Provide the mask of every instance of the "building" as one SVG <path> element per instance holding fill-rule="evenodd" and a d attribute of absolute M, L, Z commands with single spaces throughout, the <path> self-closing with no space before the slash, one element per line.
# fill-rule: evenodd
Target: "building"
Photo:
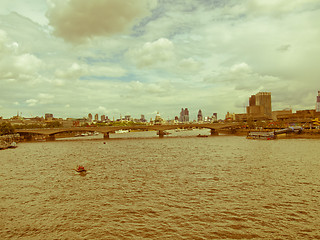
<path fill-rule="evenodd" d="M 188 108 L 183 109 L 182 107 L 180 114 L 180 116 L 179 121 L 182 122 L 189 122 L 189 112 Z"/>
<path fill-rule="evenodd" d="M 92 114 L 90 112 L 88 115 L 88 121 L 91 122 L 92 122 Z"/>
<path fill-rule="evenodd" d="M 218 120 L 217 115 L 217 113 L 213 113 L 212 120 L 214 122 L 216 122 Z"/>
<path fill-rule="evenodd" d="M 203 121 L 203 117 L 201 109 L 198 111 L 197 120 L 198 118 L 198 122 L 202 122 Z"/>
<path fill-rule="evenodd" d="M 154 124 L 160 124 L 164 121 L 163 120 L 160 115 L 158 111 L 155 118 Z"/>
<path fill-rule="evenodd" d="M 53 114 L 49 113 L 46 113 L 45 116 L 45 120 L 48 121 L 52 121 L 53 119 Z"/>
<path fill-rule="evenodd" d="M 273 121 L 277 121 L 278 120 L 278 116 L 288 115 L 292 114 L 292 109 L 283 109 L 285 110 L 273 111 L 272 113 L 272 117 Z"/>
<path fill-rule="evenodd" d="M 320 112 L 320 91 L 318 91 L 318 93 L 316 105 L 316 112 Z"/>
<path fill-rule="evenodd" d="M 257 119 L 271 119 L 272 117 L 271 95 L 271 92 L 260 92 L 255 95 L 252 95 L 249 99 L 249 105 L 247 108 L 247 112 L 248 118 Z"/>
<path fill-rule="evenodd" d="M 95 121 L 98 122 L 99 120 L 98 114 L 95 114 Z"/>
<path fill-rule="evenodd" d="M 146 122 L 145 115 L 141 114 L 140 122 Z"/>
<path fill-rule="evenodd" d="M 101 115 L 101 122 L 105 122 L 106 118 L 106 116 L 105 115 Z"/>
<path fill-rule="evenodd" d="M 127 121 L 131 121 L 132 120 L 131 115 L 125 115 L 124 120 Z"/>
<path fill-rule="evenodd" d="M 295 123 L 311 123 L 313 119 L 318 118 L 320 118 L 320 113 L 315 111 L 316 110 L 312 109 L 310 110 L 302 110 L 296 111 L 296 113 L 287 114 L 279 115 L 277 116 L 277 120 L 279 121 Z"/>
<path fill-rule="evenodd" d="M 225 115 L 225 121 L 235 121 L 236 120 L 236 116 L 235 113 L 226 112 L 228 113 Z"/>

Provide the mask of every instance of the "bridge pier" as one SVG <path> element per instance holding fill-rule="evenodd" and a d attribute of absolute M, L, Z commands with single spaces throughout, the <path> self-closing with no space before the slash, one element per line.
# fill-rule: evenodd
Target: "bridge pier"
<path fill-rule="evenodd" d="M 110 137 L 109 132 L 105 133 L 104 134 L 104 139 L 109 139 Z"/>
<path fill-rule="evenodd" d="M 24 140 L 27 141 L 33 141 L 34 140 L 34 136 L 31 134 L 28 134 L 24 135 Z"/>
<path fill-rule="evenodd" d="M 46 135 L 46 140 L 49 141 L 55 141 L 55 135 L 48 135 L 47 137 Z"/>
<path fill-rule="evenodd" d="M 217 129 L 211 129 L 210 133 L 211 131 L 211 136 L 216 136 L 220 134 L 215 130 Z"/>
<path fill-rule="evenodd" d="M 163 138 L 164 136 L 165 135 L 163 130 L 159 130 L 158 132 L 159 138 Z"/>

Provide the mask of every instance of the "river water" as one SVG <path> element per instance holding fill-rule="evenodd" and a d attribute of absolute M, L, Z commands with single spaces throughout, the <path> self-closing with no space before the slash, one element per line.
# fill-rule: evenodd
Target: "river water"
<path fill-rule="evenodd" d="M 270 141 L 248 140 L 244 137 L 230 136 L 220 136 L 201 138 L 193 136 L 167 137 L 160 139 L 149 133 L 144 137 L 128 133 L 107 141 L 102 139 L 29 143 L 20 143 L 17 149 L 0 150 L 0 160 L 2 164 L 0 171 L 0 239 L 320 239 L 320 140 L 286 139 Z M 87 175 L 80 175 L 73 170 L 79 164 L 83 164 L 88 170 Z"/>

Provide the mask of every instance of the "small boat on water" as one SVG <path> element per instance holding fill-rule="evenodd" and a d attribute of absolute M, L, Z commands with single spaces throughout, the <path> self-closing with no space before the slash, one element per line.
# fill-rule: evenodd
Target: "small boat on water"
<path fill-rule="evenodd" d="M 81 173 L 85 173 L 87 171 L 83 166 L 79 166 L 74 170 L 77 172 Z"/>
<path fill-rule="evenodd" d="M 199 134 L 199 135 L 196 136 L 198 137 L 208 137 L 208 135 L 203 135 Z"/>

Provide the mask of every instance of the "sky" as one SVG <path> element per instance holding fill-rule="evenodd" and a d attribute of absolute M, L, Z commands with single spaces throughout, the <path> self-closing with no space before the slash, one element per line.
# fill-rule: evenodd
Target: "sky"
<path fill-rule="evenodd" d="M 60 118 L 72 117 L 77 118 L 86 117 L 88 113 L 106 115 L 110 118 L 128 115 L 138 119 L 143 113 L 147 119 L 154 118 L 157 112 L 165 119 L 172 119 L 180 114 L 181 108 L 189 108 L 190 119 L 195 119 L 200 108 L 204 116 L 210 116 L 214 113 L 218 113 L 218 118 L 222 120 L 227 112 L 244 113 L 250 96 L 262 91 L 272 92 L 272 110 L 280 110 L 290 108 L 294 111 L 306 109 L 315 109 L 317 91 L 320 90 L 320 0 L 132 0 L 0 0 L 0 116 L 8 118 L 19 114 L 24 117 L 44 116 L 46 112 Z"/>

